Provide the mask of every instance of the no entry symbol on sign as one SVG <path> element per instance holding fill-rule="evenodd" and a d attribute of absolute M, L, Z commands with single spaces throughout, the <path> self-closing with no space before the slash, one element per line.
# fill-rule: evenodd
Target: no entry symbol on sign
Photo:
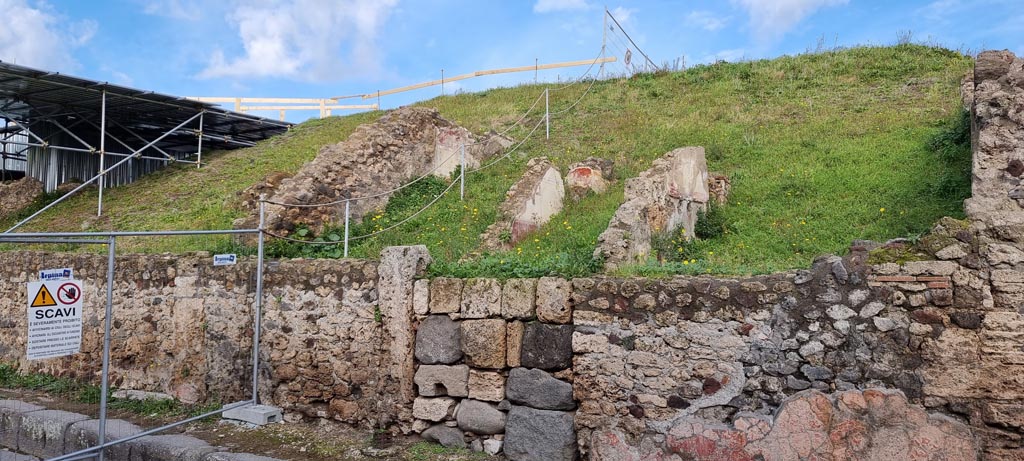
<path fill-rule="evenodd" d="M 78 301 L 81 296 L 81 291 L 79 287 L 76 283 L 63 283 L 57 291 L 57 299 L 62 304 L 68 305 L 73 304 Z"/>

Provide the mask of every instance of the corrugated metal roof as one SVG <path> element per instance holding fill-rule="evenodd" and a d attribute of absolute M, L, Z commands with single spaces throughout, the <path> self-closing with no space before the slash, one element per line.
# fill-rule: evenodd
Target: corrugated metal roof
<path fill-rule="evenodd" d="M 204 112 L 202 126 L 204 149 L 225 149 L 248 145 L 288 130 L 290 123 L 230 111 L 214 105 L 169 95 L 147 91 L 0 62 L 0 116 L 14 120 L 26 126 L 39 120 L 51 119 L 66 126 L 80 119 L 87 119 L 99 125 L 103 92 L 106 92 L 106 112 L 108 133 L 132 144 L 140 142 L 139 138 L 152 140 L 199 113 Z M 195 151 L 199 124 L 192 123 L 163 140 L 156 146 L 169 151 Z M 88 143 L 99 144 L 99 131 L 87 124 L 80 124 L 73 131 Z M 125 151 L 120 145 L 114 146 L 107 142 L 108 151 Z M 127 130 L 134 132 L 138 137 L 129 134 Z"/>

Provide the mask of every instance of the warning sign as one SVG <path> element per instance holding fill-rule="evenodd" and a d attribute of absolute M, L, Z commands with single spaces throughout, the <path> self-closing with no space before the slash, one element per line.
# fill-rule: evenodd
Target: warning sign
<path fill-rule="evenodd" d="M 28 360 L 34 360 L 65 356 L 79 352 L 81 345 L 82 317 L 82 296 L 81 281 L 65 281 L 33 282 L 27 283 L 28 295 L 28 333 L 27 356 Z"/>
<path fill-rule="evenodd" d="M 52 295 L 44 283 L 42 284 L 38 290 L 29 307 L 45 307 L 58 306 Z"/>

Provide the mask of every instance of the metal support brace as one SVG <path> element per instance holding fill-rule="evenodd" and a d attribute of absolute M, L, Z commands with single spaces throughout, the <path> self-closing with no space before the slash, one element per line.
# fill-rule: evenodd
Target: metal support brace
<path fill-rule="evenodd" d="M 349 247 L 349 240 L 350 218 L 350 201 L 346 199 L 345 204 L 344 231 L 343 257 L 346 258 L 348 257 Z"/>
<path fill-rule="evenodd" d="M 116 163 L 110 167 L 103 170 L 97 175 L 78 186 L 56 200 L 45 206 L 28 217 L 13 226 L 3 233 L 11 232 L 42 213 L 76 193 L 80 190 L 95 182 L 99 179 L 101 174 L 108 172 L 127 162 L 129 160 L 138 156 L 140 152 L 156 144 L 165 138 L 196 119 L 201 114 L 196 114 L 163 134 L 143 147 L 135 151 L 127 157 Z"/>
<path fill-rule="evenodd" d="M 550 123 L 549 100 L 549 89 L 545 88 L 545 121 L 546 135 L 546 139 L 550 139 Z"/>
<path fill-rule="evenodd" d="M 465 148 L 465 144 L 462 144 L 460 148 L 460 200 L 464 201 L 465 189 L 466 161 Z"/>
<path fill-rule="evenodd" d="M 265 194 L 261 194 L 259 206 L 259 219 L 257 243 L 256 290 L 254 304 L 254 318 L 253 349 L 252 358 L 253 362 L 252 377 L 252 401 L 253 405 L 259 405 L 258 390 L 259 361 L 262 312 L 263 290 L 264 237 L 265 225 Z"/>
<path fill-rule="evenodd" d="M 99 180 L 97 217 L 102 215 L 103 194 L 105 179 L 105 173 L 103 172 L 105 165 L 105 150 L 106 128 L 106 90 L 103 90 L 102 94 L 100 132 L 100 156 L 99 171 L 101 176 Z"/>
<path fill-rule="evenodd" d="M 198 144 L 196 165 L 197 169 L 201 167 L 202 150 L 203 138 L 203 127 L 205 110 L 200 113 L 199 121 Z"/>

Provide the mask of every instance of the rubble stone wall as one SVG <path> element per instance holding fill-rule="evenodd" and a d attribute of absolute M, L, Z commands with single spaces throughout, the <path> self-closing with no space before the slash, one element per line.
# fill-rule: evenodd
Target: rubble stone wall
<path fill-rule="evenodd" d="M 116 261 L 112 332 L 111 384 L 119 388 L 164 392 L 190 403 L 215 399 L 226 402 L 247 398 L 251 384 L 252 306 L 254 297 L 255 259 L 244 258 L 235 266 L 213 266 L 210 255 L 119 255 Z M 390 367 L 392 339 L 382 328 L 383 319 L 378 310 L 378 262 L 366 260 L 269 260 L 265 271 L 261 398 L 297 415 L 332 418 L 353 423 L 376 424 L 382 417 L 397 419 L 396 410 L 381 407 L 381 395 L 392 392 L 379 372 Z M 36 371 L 97 381 L 100 375 L 105 298 L 106 255 L 26 252 L 0 253 L 0 361 L 17 364 L 22 372 Z M 69 357 L 30 362 L 25 360 L 27 295 L 25 282 L 37 279 L 40 268 L 74 267 L 76 278 L 83 281 L 84 300 L 82 352 Z"/>

